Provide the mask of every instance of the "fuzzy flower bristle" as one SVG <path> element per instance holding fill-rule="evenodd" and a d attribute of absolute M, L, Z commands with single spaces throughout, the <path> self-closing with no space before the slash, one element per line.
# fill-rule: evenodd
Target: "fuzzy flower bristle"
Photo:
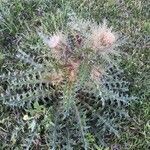
<path fill-rule="evenodd" d="M 45 44 L 49 46 L 50 48 L 55 49 L 53 48 L 60 49 L 58 48 L 62 47 L 62 45 L 66 44 L 66 38 L 64 34 L 60 32 L 58 32 L 54 34 L 50 37 L 47 36 L 40 32 L 38 32 L 39 35 Z"/>
<path fill-rule="evenodd" d="M 107 32 L 102 33 L 101 37 L 102 35 L 102 39 L 100 40 L 102 40 L 102 44 L 105 46 L 106 44 L 106 46 L 111 45 L 116 41 L 116 38 L 114 34 L 110 31 L 105 31 Z"/>
<path fill-rule="evenodd" d="M 89 42 L 91 44 L 91 48 L 96 51 L 103 51 L 103 48 L 107 47 L 111 47 L 115 42 L 117 38 L 116 35 L 112 32 L 111 28 L 108 28 L 105 21 L 102 26 L 95 25 L 97 26 L 92 27 L 91 32 L 91 36 Z"/>
<path fill-rule="evenodd" d="M 63 33 L 59 32 L 58 32 L 54 34 L 50 37 L 48 37 L 40 33 L 41 34 L 39 34 L 41 38 L 42 38 L 44 43 L 51 49 L 52 56 L 56 59 L 60 61 L 66 51 L 67 42 L 66 37 Z"/>
<path fill-rule="evenodd" d="M 63 34 L 61 33 L 56 33 L 58 34 L 54 34 L 54 35 L 50 37 L 49 41 L 47 43 L 50 48 L 59 48 L 63 45 L 61 44 L 65 44 L 65 38 Z"/>

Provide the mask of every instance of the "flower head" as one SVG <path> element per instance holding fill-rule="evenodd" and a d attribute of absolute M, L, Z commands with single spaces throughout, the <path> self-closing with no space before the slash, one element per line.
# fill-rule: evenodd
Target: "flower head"
<path fill-rule="evenodd" d="M 48 43 L 49 47 L 52 48 L 56 48 L 61 42 L 61 37 L 59 35 L 55 35 L 51 37 Z"/>
<path fill-rule="evenodd" d="M 44 43 L 50 47 L 48 48 L 51 48 L 51 50 L 50 50 L 52 55 L 56 60 L 60 61 L 63 56 L 66 52 L 67 42 L 66 37 L 63 33 L 59 32 L 58 32 L 54 34 L 50 37 L 48 37 L 46 36 L 41 33 L 39 33 L 40 37 L 42 38 Z"/>
<path fill-rule="evenodd" d="M 63 45 L 66 44 L 66 39 L 65 35 L 60 32 L 58 32 L 54 34 L 50 37 L 49 37 L 45 35 L 41 32 L 38 32 L 39 36 L 42 38 L 43 42 L 51 48 L 59 48 Z"/>
<path fill-rule="evenodd" d="M 115 42 L 116 41 L 116 37 L 114 33 L 112 32 L 111 28 L 108 28 L 106 24 L 106 22 L 104 22 L 103 25 L 99 26 L 97 25 L 93 27 L 92 27 L 91 31 L 91 35 L 89 36 L 91 36 L 89 40 L 91 42 L 89 42 L 92 49 L 96 51 L 100 50 L 101 52 L 103 49 L 103 48 L 112 46 Z"/>
<path fill-rule="evenodd" d="M 62 44 L 65 44 L 65 38 L 63 34 L 62 33 L 59 33 L 55 34 L 52 36 L 50 38 L 47 42 L 48 46 L 51 48 L 58 48 L 62 46 Z"/>
<path fill-rule="evenodd" d="M 116 38 L 114 34 L 110 31 L 108 31 L 110 30 L 106 31 L 102 33 L 101 34 L 101 39 L 102 45 L 105 45 L 103 46 L 107 45 L 106 46 L 111 45 L 115 42 Z"/>

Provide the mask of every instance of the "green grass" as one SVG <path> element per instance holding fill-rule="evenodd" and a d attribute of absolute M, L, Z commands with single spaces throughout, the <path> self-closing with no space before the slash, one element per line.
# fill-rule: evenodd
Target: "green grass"
<path fill-rule="evenodd" d="M 109 25 L 113 26 L 115 30 L 120 32 L 123 36 L 127 37 L 126 44 L 121 47 L 122 51 L 126 52 L 127 54 L 121 64 L 123 69 L 125 70 L 125 75 L 130 83 L 130 94 L 137 97 L 137 101 L 127 109 L 129 109 L 130 121 L 122 122 L 122 132 L 120 138 L 108 138 L 108 145 L 111 149 L 114 145 L 118 145 L 124 150 L 148 150 L 150 146 L 149 142 L 150 140 L 150 104 L 149 100 L 150 90 L 150 77 L 149 73 L 150 67 L 150 51 L 148 45 L 148 40 L 150 32 L 150 24 L 148 17 L 149 2 L 140 0 L 124 0 L 120 3 L 112 0 L 97 0 L 93 1 L 89 0 L 54 0 L 50 1 L 46 0 L 27 0 L 24 1 L 20 0 L 0 0 L 0 73 L 4 73 L 8 71 L 18 70 L 22 70 L 28 67 L 24 65 L 21 61 L 14 60 L 13 56 L 15 56 L 18 49 L 18 44 L 25 52 L 35 53 L 34 49 L 40 50 L 37 44 L 38 40 L 36 30 L 41 26 L 45 33 L 53 32 L 60 28 L 64 28 L 67 20 L 67 14 L 74 10 L 78 16 L 87 19 L 92 19 L 100 23 L 105 17 L 108 21 Z M 7 149 L 11 149 L 11 147 L 17 144 L 15 140 L 17 133 L 14 134 L 10 142 L 5 139 L 5 135 L 8 134 L 8 127 L 14 126 L 19 129 L 18 125 L 13 124 L 14 113 L 19 113 L 0 105 L 0 141 L 1 139 L 0 147 Z M 89 135 L 90 140 L 93 142 L 93 149 L 98 149 L 98 146 L 94 143 L 94 139 Z M 0 94 L 3 90 L 1 84 L 0 86 Z M 42 111 L 38 109 L 38 113 L 42 113 Z M 35 113 L 32 109 L 33 113 Z"/>

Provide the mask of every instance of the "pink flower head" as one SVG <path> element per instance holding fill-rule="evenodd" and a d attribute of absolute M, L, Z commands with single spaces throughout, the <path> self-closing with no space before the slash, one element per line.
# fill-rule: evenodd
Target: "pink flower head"
<path fill-rule="evenodd" d="M 39 33 L 38 33 L 43 40 L 43 42 L 51 48 L 51 50 L 52 56 L 58 60 L 60 60 L 64 54 L 66 50 L 66 46 L 67 44 L 66 40 L 66 36 L 60 32 L 58 32 L 54 34 L 50 37 L 49 38 L 41 33 L 40 31 Z"/>
<path fill-rule="evenodd" d="M 101 36 L 103 37 L 101 39 L 102 45 L 106 46 L 111 45 L 116 41 L 116 38 L 114 34 L 110 31 L 107 31 L 103 32 Z"/>
<path fill-rule="evenodd" d="M 116 40 L 116 36 L 111 30 L 111 28 L 108 28 L 106 24 L 106 22 L 104 22 L 101 26 L 97 25 L 93 26 L 91 30 L 91 35 L 90 39 L 91 47 L 94 48 L 92 49 L 96 51 L 99 50 L 103 50 L 103 48 L 108 46 L 112 46 Z"/>
<path fill-rule="evenodd" d="M 59 48 L 64 44 L 66 43 L 66 39 L 64 35 L 60 32 L 57 33 L 53 35 L 49 38 L 47 38 L 49 37 L 45 35 L 41 32 L 38 32 L 39 36 L 43 39 L 43 42 L 49 46 L 51 48 Z"/>
<path fill-rule="evenodd" d="M 57 48 L 63 43 L 64 39 L 63 40 L 63 36 L 60 32 L 60 34 L 56 34 L 51 37 L 50 38 L 47 44 L 48 44 L 50 48 Z"/>

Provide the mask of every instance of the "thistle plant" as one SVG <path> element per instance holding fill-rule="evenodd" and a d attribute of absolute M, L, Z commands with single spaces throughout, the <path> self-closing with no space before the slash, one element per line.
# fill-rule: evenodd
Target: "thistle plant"
<path fill-rule="evenodd" d="M 15 144 L 19 143 L 23 147 L 27 149 L 33 148 L 60 149 L 86 149 L 95 148 L 94 145 L 106 145 L 107 141 L 107 136 L 119 136 L 119 132 L 121 129 L 120 121 L 129 117 L 126 109 L 129 104 L 131 99 L 128 95 L 128 87 L 129 83 L 125 81 L 122 70 L 119 68 L 120 54 L 119 47 L 122 43 L 118 34 L 108 27 L 106 21 L 101 24 L 96 24 L 95 22 L 79 19 L 75 16 L 70 16 L 66 29 L 55 31 L 49 37 L 42 29 L 37 29 L 37 36 L 42 46 L 41 54 L 33 57 L 26 53 L 18 46 L 18 51 L 17 58 L 29 65 L 28 70 L 17 72 L 15 71 L 0 75 L 1 85 L 5 85 L 3 92 L 1 94 L 1 103 L 11 109 L 22 112 L 17 120 L 22 128 L 14 127 L 10 138 Z M 21 139 L 17 139 L 17 135 Z"/>

